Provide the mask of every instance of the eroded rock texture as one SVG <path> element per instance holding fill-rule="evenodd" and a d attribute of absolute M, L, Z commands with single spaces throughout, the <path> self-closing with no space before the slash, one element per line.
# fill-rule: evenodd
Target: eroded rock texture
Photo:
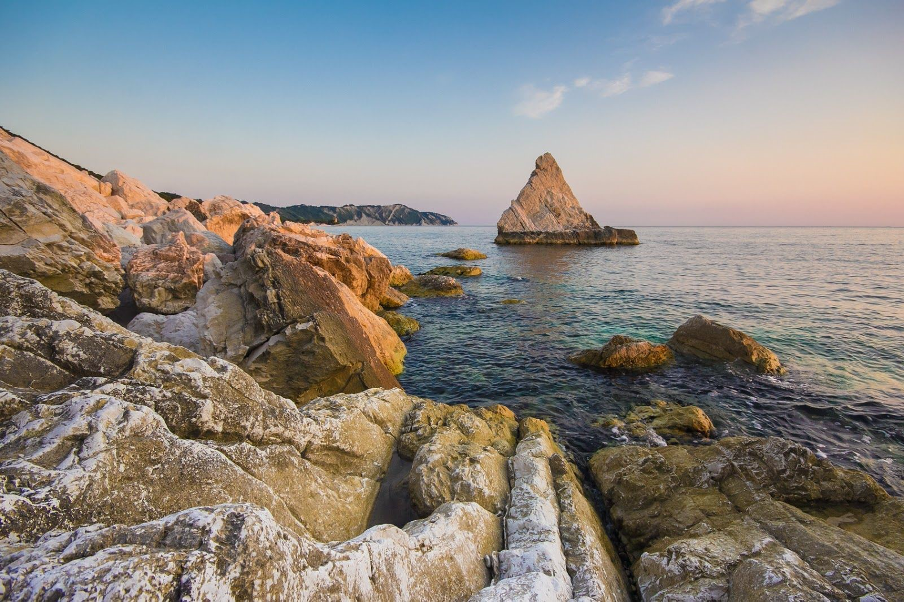
<path fill-rule="evenodd" d="M 536 159 L 535 168 L 527 183 L 497 223 L 498 234 L 495 240 L 496 244 L 570 244 L 595 245 L 638 244 L 637 236 L 632 230 L 601 227 L 592 216 L 583 210 L 551 154 L 547 153 Z"/>
<path fill-rule="evenodd" d="M 606 500 L 617 529 L 633 563 L 633 572 L 644 600 L 700 599 L 749 600 L 840 600 L 855 599 L 892 600 L 904 597 L 904 502 L 890 496 L 870 477 L 858 471 L 839 469 L 799 445 L 780 438 L 733 437 L 702 447 L 671 446 L 656 448 L 629 446 L 602 449 L 591 459 L 591 471 Z"/>
<path fill-rule="evenodd" d="M 188 244 L 183 233 L 179 232 L 171 238 L 169 244 L 149 245 L 141 247 L 135 251 L 126 267 L 126 278 L 136 304 L 139 310 L 163 314 L 174 314 L 186 310 L 195 303 L 195 298 L 204 281 L 205 255 Z"/>
<path fill-rule="evenodd" d="M 100 311 L 110 311 L 119 305 L 118 295 L 123 287 L 123 281 L 119 247 L 109 238 L 100 232 L 77 212 L 58 191 L 31 176 L 5 154 L 0 151 L 0 267 L 22 275 L 37 279 L 50 288 Z"/>

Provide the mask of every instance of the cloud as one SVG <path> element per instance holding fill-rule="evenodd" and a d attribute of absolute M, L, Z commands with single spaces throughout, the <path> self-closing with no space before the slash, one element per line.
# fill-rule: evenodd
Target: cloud
<path fill-rule="evenodd" d="M 739 17 L 738 22 L 739 29 L 768 20 L 778 23 L 789 21 L 811 13 L 830 8 L 838 4 L 843 0 L 750 0 L 747 4 L 747 11 Z"/>
<path fill-rule="evenodd" d="M 587 86 L 591 82 L 591 78 L 587 77 L 580 77 L 582 78 L 575 79 L 573 83 L 576 88 L 582 88 Z"/>
<path fill-rule="evenodd" d="M 662 9 L 662 21 L 664 25 L 668 25 L 674 19 L 675 15 L 681 12 L 694 9 L 713 4 L 724 2 L 726 0 L 678 0 Z"/>
<path fill-rule="evenodd" d="M 605 98 L 621 95 L 632 88 L 632 79 L 630 74 L 626 73 L 620 78 L 613 80 L 600 80 L 594 83 L 594 88 L 602 90 L 601 95 Z"/>
<path fill-rule="evenodd" d="M 538 119 L 544 115 L 558 108 L 561 104 L 568 89 L 566 86 L 555 86 L 550 91 L 539 89 L 532 85 L 526 85 L 521 88 L 520 92 L 522 99 L 513 109 L 515 115 L 527 117 L 533 119 Z"/>
<path fill-rule="evenodd" d="M 666 81 L 673 78 L 674 74 L 665 71 L 657 70 L 646 71 L 637 87 L 649 87 Z"/>

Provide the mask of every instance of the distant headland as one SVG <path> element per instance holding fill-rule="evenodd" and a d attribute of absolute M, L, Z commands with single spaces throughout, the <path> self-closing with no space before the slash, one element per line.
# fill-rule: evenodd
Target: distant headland
<path fill-rule="evenodd" d="M 349 204 L 338 207 L 334 206 L 318 206 L 301 204 L 284 207 L 279 207 L 261 203 L 254 203 L 266 213 L 277 212 L 283 220 L 307 223 L 334 225 L 378 226 L 383 225 L 398 226 L 403 225 L 426 226 L 452 226 L 459 225 L 453 219 L 440 213 L 419 211 L 402 204 L 380 205 L 357 205 Z"/>

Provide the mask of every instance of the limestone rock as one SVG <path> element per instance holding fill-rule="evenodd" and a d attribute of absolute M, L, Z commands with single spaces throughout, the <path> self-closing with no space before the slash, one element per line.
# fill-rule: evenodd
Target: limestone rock
<path fill-rule="evenodd" d="M 170 201 L 170 210 L 177 209 L 184 209 L 188 211 L 200 222 L 207 220 L 210 216 L 204 211 L 199 201 L 195 199 L 184 197 L 177 197 Z"/>
<path fill-rule="evenodd" d="M 112 195 L 119 197 L 131 208 L 147 216 L 159 216 L 169 210 L 168 203 L 141 182 L 117 170 L 114 170 L 105 175 L 102 181 L 110 184 L 112 191 Z"/>
<path fill-rule="evenodd" d="M 198 505 L 245 501 L 268 508 L 283 527 L 324 540 L 349 538 L 363 531 L 373 502 L 399 436 L 403 419 L 415 401 L 398 390 L 377 390 L 318 399 L 299 410 L 293 402 L 262 389 L 248 374 L 220 358 L 203 359 L 183 348 L 157 343 L 128 331 L 89 310 L 53 294 L 34 281 L 0 271 L 0 284 L 6 316 L 0 319 L 0 349 L 11 351 L 17 361 L 0 366 L 0 384 L 28 404 L 2 424 L 4 436 L 0 444 L 0 512 L 12 507 L 0 523 L 0 535 L 30 541 L 51 529 L 68 529 L 96 522 L 134 524 Z M 22 365 L 41 365 L 51 378 L 31 383 Z"/>
<path fill-rule="evenodd" d="M 459 296 L 464 294 L 462 287 L 455 279 L 447 276 L 427 275 L 420 275 L 398 289 L 408 297 L 438 297 Z"/>
<path fill-rule="evenodd" d="M 0 153 L 0 255 L 0 267 L 21 275 L 35 278 L 54 290 L 101 311 L 111 311 L 119 305 L 118 295 L 123 286 L 119 249 L 111 239 L 98 231 L 72 208 L 69 202 L 57 191 L 29 175 L 4 154 Z"/>
<path fill-rule="evenodd" d="M 643 340 L 635 339 L 622 335 L 614 335 L 603 348 L 583 351 L 569 357 L 569 361 L 581 366 L 603 369 L 630 370 L 634 371 L 655 369 L 672 361 L 674 356 L 671 350 L 665 345 L 659 345 Z"/>
<path fill-rule="evenodd" d="M 403 265 L 394 265 L 390 277 L 390 286 L 394 287 L 398 287 L 402 286 L 411 280 L 412 280 L 413 276 L 409 269 Z"/>
<path fill-rule="evenodd" d="M 276 248 L 257 249 L 222 267 L 199 291 L 193 309 L 197 319 L 199 339 L 187 347 L 203 355 L 215 355 L 239 364 L 266 388 L 301 404 L 324 395 L 340 392 L 353 393 L 376 387 L 391 389 L 399 385 L 393 375 L 401 372 L 405 346 L 386 321 L 365 308 L 348 288 L 321 269 Z M 136 319 L 130 325 L 148 336 L 165 336 L 178 330 L 156 320 Z M 186 344 L 185 337 L 180 334 L 175 339 L 163 338 L 167 342 Z M 175 316 L 169 319 L 183 321 Z"/>
<path fill-rule="evenodd" d="M 137 307 L 141 311 L 165 314 L 175 314 L 183 311 L 194 305 L 196 296 L 204 281 L 204 269 L 205 257 L 201 252 L 187 244 L 184 234 L 179 232 L 166 245 L 150 245 L 139 248 L 133 255 L 126 268 L 126 280 L 132 292 Z"/>
<path fill-rule="evenodd" d="M 508 209 L 503 213 L 497 224 L 498 235 L 495 240 L 496 244 L 568 244 L 595 245 L 638 244 L 637 234 L 630 230 L 607 227 L 601 228 L 594 218 L 583 210 L 564 177 L 560 168 L 551 154 L 547 153 L 537 159 L 535 167 L 527 183 Z"/>
<path fill-rule="evenodd" d="M 487 584 L 489 575 L 482 558 L 500 547 L 502 540 L 500 520 L 473 503 L 444 505 L 429 519 L 410 523 L 402 529 L 389 525 L 376 526 L 350 541 L 322 544 L 293 532 L 276 522 L 270 512 L 249 504 L 228 504 L 190 509 L 135 526 L 89 526 L 74 531 L 52 534 L 31 547 L 2 550 L 0 580 L 9 599 L 16 602 L 59 597 L 132 601 L 180 599 L 185 602 L 248 600 L 371 600 L 379 602 L 462 601 Z"/>
<path fill-rule="evenodd" d="M 276 249 L 324 270 L 349 288 L 367 309 L 376 310 L 388 288 L 392 267 L 389 261 L 383 254 L 360 238 L 356 239 L 346 234 L 333 236 L 305 225 L 287 222 L 281 224 L 273 223 L 264 217 L 246 222 L 235 234 L 235 249 L 238 256 L 252 254 L 255 250 L 269 248 Z"/>
<path fill-rule="evenodd" d="M 121 214 L 110 205 L 108 197 L 112 194 L 110 185 L 54 156 L 21 138 L 0 128 L 0 152 L 8 157 L 33 178 L 56 190 L 63 195 L 76 212 L 87 215 L 92 223 L 99 227 L 104 223 L 114 223 L 122 218 Z"/>
<path fill-rule="evenodd" d="M 889 496 L 872 478 L 858 471 L 839 469 L 799 445 L 780 438 L 731 437 L 706 447 L 672 446 L 657 448 L 624 446 L 601 449 L 590 461 L 592 475 L 610 508 L 611 516 L 631 559 L 640 593 L 644 600 L 683 599 L 820 599 L 898 599 L 904 592 L 904 501 Z"/>
<path fill-rule="evenodd" d="M 430 269 L 426 274 L 431 275 L 436 275 L 458 277 L 473 277 L 482 275 L 482 271 L 479 267 L 473 266 L 443 266 Z"/>
<path fill-rule="evenodd" d="M 471 261 L 475 260 L 486 259 L 487 255 L 477 250 L 466 248 L 458 248 L 448 252 L 439 253 L 438 255 L 443 257 L 460 260 Z"/>
<path fill-rule="evenodd" d="M 669 347 L 680 353 L 688 354 L 709 360 L 734 361 L 739 360 L 752 365 L 761 373 L 774 374 L 782 374 L 787 371 L 774 353 L 741 331 L 720 324 L 702 315 L 698 315 L 691 318 L 679 327 L 668 342 Z"/>
<path fill-rule="evenodd" d="M 397 309 L 405 305 L 410 299 L 408 296 L 395 289 L 390 287 L 386 291 L 380 299 L 380 308 L 391 310 Z"/>
<path fill-rule="evenodd" d="M 378 310 L 377 315 L 385 320 L 400 337 L 409 336 L 420 329 L 420 324 L 416 319 L 400 314 L 394 311 Z"/>
<path fill-rule="evenodd" d="M 233 251 L 232 246 L 215 233 L 211 232 L 186 209 L 177 208 L 171 210 L 157 218 L 142 224 L 142 239 L 145 244 L 168 244 L 175 234 L 182 233 L 187 243 L 202 253 L 213 253 L 219 256 L 230 255 Z"/>
<path fill-rule="evenodd" d="M 242 202 L 227 196 L 221 195 L 201 202 L 201 210 L 209 216 L 205 223 L 206 228 L 224 239 L 227 243 L 232 244 L 236 232 L 245 220 L 254 217 L 265 217 L 264 213 L 255 205 Z"/>

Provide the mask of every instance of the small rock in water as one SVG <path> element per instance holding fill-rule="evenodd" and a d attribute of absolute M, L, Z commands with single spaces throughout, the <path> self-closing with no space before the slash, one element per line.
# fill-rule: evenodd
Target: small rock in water
<path fill-rule="evenodd" d="M 482 270 L 478 267 L 474 266 L 444 266 L 431 269 L 425 274 L 432 275 L 467 277 L 473 277 L 482 275 Z"/>
<path fill-rule="evenodd" d="M 473 260 L 486 259 L 487 255 L 477 250 L 465 248 L 459 248 L 452 251 L 437 254 L 440 256 L 453 259 L 469 261 Z"/>
<path fill-rule="evenodd" d="M 617 335 L 612 337 L 606 345 L 597 350 L 586 350 L 573 355 L 568 358 L 571 362 L 581 366 L 603 369 L 628 370 L 636 371 L 641 370 L 648 370 L 658 368 L 672 361 L 674 357 L 672 351 L 665 345 L 652 343 L 648 341 L 636 339 L 622 335 Z"/>
<path fill-rule="evenodd" d="M 408 336 L 420 330 L 420 324 L 416 319 L 403 315 L 394 311 L 389 311 L 379 310 L 376 314 L 385 320 L 399 336 Z"/>
<path fill-rule="evenodd" d="M 741 331 L 720 324 L 702 315 L 697 315 L 688 320 L 677 329 L 667 344 L 676 352 L 692 355 L 703 359 L 729 361 L 739 360 L 752 365 L 761 373 L 781 375 L 787 371 L 774 353 Z"/>
<path fill-rule="evenodd" d="M 499 302 L 502 304 L 509 305 L 520 304 L 524 303 L 524 301 L 520 299 L 514 298 L 510 298 L 508 299 L 504 299 Z"/>
<path fill-rule="evenodd" d="M 711 437 L 716 430 L 708 416 L 698 406 L 685 406 L 661 400 L 654 400 L 649 406 L 635 406 L 623 419 L 611 414 L 602 416 L 594 422 L 594 426 L 611 429 L 616 438 L 626 434 L 629 438 L 655 446 L 666 446 L 665 437 L 677 441 Z"/>
<path fill-rule="evenodd" d="M 463 290 L 460 284 L 452 277 L 435 275 L 421 275 L 416 277 L 411 281 L 398 289 L 410 297 L 435 297 L 458 296 L 463 295 Z"/>

